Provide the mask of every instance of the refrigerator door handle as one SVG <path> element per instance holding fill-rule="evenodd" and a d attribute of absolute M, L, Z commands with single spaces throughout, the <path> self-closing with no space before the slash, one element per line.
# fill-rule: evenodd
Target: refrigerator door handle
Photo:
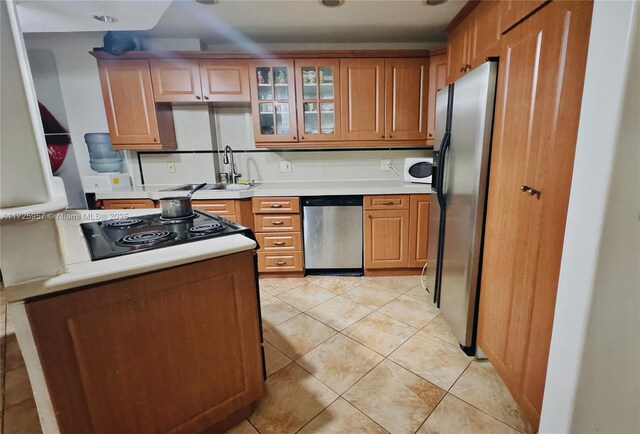
<path fill-rule="evenodd" d="M 447 132 L 444 137 L 442 143 L 438 165 L 437 198 L 439 205 L 442 210 L 446 210 L 446 201 L 444 195 L 444 176 L 445 172 L 446 156 L 450 143 L 451 137 L 451 133 Z"/>

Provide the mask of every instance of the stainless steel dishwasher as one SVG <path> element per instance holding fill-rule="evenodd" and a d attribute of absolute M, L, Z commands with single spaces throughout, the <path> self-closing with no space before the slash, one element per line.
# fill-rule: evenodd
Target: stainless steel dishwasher
<path fill-rule="evenodd" d="M 361 275 L 363 271 L 363 227 L 362 196 L 322 196 L 324 197 L 302 198 L 305 265 L 305 271 L 309 274 L 352 274 Z"/>

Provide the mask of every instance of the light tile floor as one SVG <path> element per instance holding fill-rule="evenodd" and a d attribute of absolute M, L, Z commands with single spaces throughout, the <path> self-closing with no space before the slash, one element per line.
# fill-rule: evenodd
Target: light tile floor
<path fill-rule="evenodd" d="M 358 277 L 310 276 L 296 279 L 264 279 L 260 280 L 267 370 L 266 394 L 259 402 L 252 416 L 228 432 L 235 434 L 254 433 L 421 433 L 525 433 L 530 431 L 508 391 L 489 363 L 475 361 L 460 350 L 448 325 L 421 286 L 418 277 Z M 6 316 L 6 306 L 0 302 L 0 432 L 9 434 L 41 432 L 29 382 L 11 325 Z"/>

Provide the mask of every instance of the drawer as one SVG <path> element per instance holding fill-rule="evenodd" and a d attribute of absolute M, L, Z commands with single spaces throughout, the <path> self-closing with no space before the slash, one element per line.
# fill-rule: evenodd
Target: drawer
<path fill-rule="evenodd" d="M 293 272 L 295 271 L 300 272 L 303 270 L 303 259 L 301 251 L 296 251 L 292 252 L 283 253 L 267 252 L 258 252 L 258 272 Z"/>
<path fill-rule="evenodd" d="M 299 198 L 295 197 L 267 197 L 263 198 L 252 198 L 252 208 L 254 214 L 265 213 L 299 213 L 300 210 L 299 205 Z"/>
<path fill-rule="evenodd" d="M 382 210 L 387 209 L 409 209 L 410 197 L 409 195 L 382 195 L 378 196 L 364 196 L 364 210 L 374 210 L 378 209 Z"/>
<path fill-rule="evenodd" d="M 155 206 L 153 201 L 149 199 L 137 199 L 119 200 L 121 199 L 113 200 L 106 200 L 106 199 L 102 201 L 103 203 L 103 208 L 108 210 L 117 209 L 139 209 L 154 208 Z"/>
<path fill-rule="evenodd" d="M 227 215 L 232 214 L 236 214 L 235 201 L 233 200 L 192 200 L 192 209 L 199 209 L 216 214 L 220 215 L 228 219 Z"/>
<path fill-rule="evenodd" d="M 301 234 L 299 233 L 260 233 L 256 234 L 259 245 L 261 246 L 260 251 L 298 251 L 302 250 L 302 245 Z"/>
<path fill-rule="evenodd" d="M 255 227 L 255 232 L 300 232 L 300 214 L 290 214 L 286 215 L 254 215 Z"/>

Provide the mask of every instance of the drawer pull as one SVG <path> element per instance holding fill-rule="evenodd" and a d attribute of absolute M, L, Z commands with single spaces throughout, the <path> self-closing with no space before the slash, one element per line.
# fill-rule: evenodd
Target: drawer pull
<path fill-rule="evenodd" d="M 270 207 L 273 208 L 282 208 L 282 205 L 280 204 L 271 204 Z"/>
<path fill-rule="evenodd" d="M 275 261 L 275 264 L 279 266 L 281 266 L 286 265 L 286 261 Z"/>
<path fill-rule="evenodd" d="M 283 241 L 274 241 L 273 244 L 277 246 L 281 246 L 285 245 L 285 242 Z"/>
<path fill-rule="evenodd" d="M 392 201 L 382 201 L 381 204 L 384 205 L 392 205 L 395 203 Z"/>
<path fill-rule="evenodd" d="M 275 225 L 280 226 L 278 225 L 283 225 L 284 222 L 282 221 L 273 221 L 272 224 Z"/>

